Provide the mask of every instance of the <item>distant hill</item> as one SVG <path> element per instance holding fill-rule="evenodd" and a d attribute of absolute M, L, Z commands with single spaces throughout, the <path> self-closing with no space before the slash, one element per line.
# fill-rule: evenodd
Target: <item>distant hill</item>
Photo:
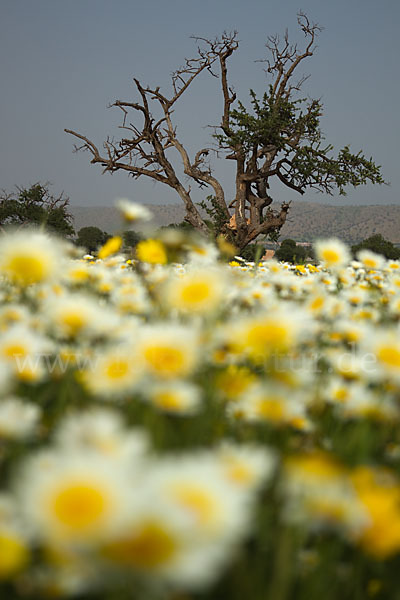
<path fill-rule="evenodd" d="M 121 226 L 121 220 L 117 209 L 113 207 L 95 206 L 76 206 L 70 205 L 70 210 L 74 217 L 75 229 L 77 232 L 81 227 L 92 226 L 96 226 L 105 231 L 111 233 L 118 231 Z M 145 205 L 153 214 L 153 219 L 150 223 L 156 227 L 173 223 L 180 223 L 183 219 L 185 214 L 184 205 L 172 204 L 170 205 Z"/>
<path fill-rule="evenodd" d="M 374 234 L 380 233 L 387 239 L 394 243 L 400 243 L 400 206 L 392 205 L 336 206 L 302 202 L 298 202 L 292 206 L 288 215 L 288 219 L 281 231 L 281 239 L 288 237 L 300 241 L 311 241 L 320 237 L 337 237 L 349 243 L 356 243 Z"/>
<path fill-rule="evenodd" d="M 356 243 L 374 234 L 379 233 L 392 242 L 400 244 L 400 206 L 390 205 L 338 206 L 298 201 L 291 206 L 287 221 L 281 231 L 280 239 L 292 238 L 298 241 L 312 241 L 317 238 L 337 237 L 349 243 Z M 112 207 L 96 206 L 92 207 L 71 205 L 70 208 L 75 220 L 75 227 L 76 231 L 85 226 L 94 225 L 105 231 L 112 233 L 120 229 L 120 220 L 117 210 Z M 183 205 L 173 204 L 169 205 L 148 205 L 154 216 L 153 225 L 157 227 L 182 222 L 185 213 Z"/>

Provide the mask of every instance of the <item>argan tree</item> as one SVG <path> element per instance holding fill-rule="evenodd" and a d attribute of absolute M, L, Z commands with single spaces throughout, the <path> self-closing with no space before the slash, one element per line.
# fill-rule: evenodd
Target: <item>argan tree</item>
<path fill-rule="evenodd" d="M 336 189 L 343 195 L 347 185 L 357 186 L 368 183 L 384 183 L 379 167 L 361 153 L 353 154 L 347 145 L 334 156 L 332 144 L 325 144 L 320 128 L 322 105 L 319 99 L 305 100 L 300 97 L 299 91 L 306 78 L 296 79 L 300 64 L 314 54 L 316 37 L 322 28 L 310 21 L 306 15 L 298 13 L 298 24 L 305 38 L 303 47 L 290 43 L 287 31 L 282 40 L 277 36 L 269 37 L 266 44 L 268 52 L 265 71 L 270 81 L 265 92 L 260 98 L 251 90 L 249 107 L 237 100 L 235 92 L 228 82 L 228 60 L 239 48 L 237 33 L 225 33 L 218 39 L 194 38 L 198 45 L 196 58 L 185 60 L 185 64 L 172 74 L 172 91 L 168 95 L 158 87 L 145 87 L 134 78 L 139 101 L 116 101 L 110 105 L 122 111 L 122 129 L 126 135 L 117 141 L 108 137 L 101 150 L 87 136 L 69 129 L 64 129 L 82 142 L 75 150 L 85 149 L 91 153 L 91 164 L 101 164 L 105 172 L 125 171 L 134 178 L 147 177 L 173 188 L 179 195 L 186 207 L 186 221 L 206 235 L 210 231 L 191 195 L 192 184 L 208 188 L 212 193 L 208 197 L 208 211 L 214 218 L 214 232 L 225 235 L 241 249 L 261 235 L 276 235 L 286 220 L 291 202 L 283 201 L 278 211 L 271 208 L 270 182 L 274 179 L 280 181 L 283 187 L 304 194 L 309 188 L 330 194 Z M 201 148 L 192 157 L 180 140 L 173 118 L 179 99 L 204 72 L 220 78 L 222 99 L 222 115 L 220 124 L 215 128 L 213 147 Z M 227 198 L 222 184 L 216 176 L 209 159 L 212 154 L 235 162 L 236 169 L 236 189 L 234 198 Z M 186 177 L 184 181 L 178 176 L 176 158 L 180 162 Z M 132 112 L 138 117 L 131 119 Z"/>
<path fill-rule="evenodd" d="M 50 191 L 48 183 L 42 184 L 38 182 L 32 185 L 28 188 L 16 186 L 16 192 L 8 192 L 4 190 L 0 190 L 0 228 L 11 226 L 15 227 L 32 226 L 42 227 L 56 234 L 64 237 L 68 237 L 74 235 L 73 217 L 70 211 L 69 198 L 62 193 L 58 196 L 54 196 Z"/>

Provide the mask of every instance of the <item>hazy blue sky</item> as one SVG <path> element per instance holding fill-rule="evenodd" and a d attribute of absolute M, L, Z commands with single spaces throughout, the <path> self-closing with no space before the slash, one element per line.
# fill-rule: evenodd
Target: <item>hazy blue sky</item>
<path fill-rule="evenodd" d="M 64 191 L 77 205 L 112 204 L 116 197 L 129 197 L 139 202 L 162 203 L 180 201 L 167 187 L 144 179 L 133 181 L 124 172 L 102 175 L 100 166 L 90 165 L 88 154 L 72 154 L 73 138 L 62 131 L 65 127 L 81 131 L 100 146 L 107 134 L 118 134 L 119 115 L 117 109 L 106 109 L 107 104 L 117 99 L 134 101 L 135 95 L 132 78 L 168 89 L 170 73 L 183 63 L 184 57 L 195 56 L 195 47 L 191 35 L 210 37 L 235 29 L 239 31 L 240 48 L 230 59 L 230 82 L 243 100 L 247 101 L 249 87 L 261 92 L 268 84 L 261 65 L 253 61 L 266 56 L 265 43 L 268 34 L 284 32 L 287 26 L 293 38 L 297 38 L 296 12 L 301 9 L 326 28 L 319 37 L 317 53 L 303 66 L 303 72 L 312 74 L 304 88 L 305 95 L 321 97 L 325 106 L 322 128 L 327 138 L 337 148 L 349 143 L 353 152 L 361 149 L 383 167 L 383 174 L 392 186 L 369 186 L 348 190 L 347 200 L 308 193 L 302 199 L 354 204 L 398 203 L 399 199 L 399 49 L 400 3 L 395 0 L 117 0 L 0 0 L 0 48 L 1 80 L 0 107 L 0 188 L 12 189 L 15 184 L 28 185 L 37 181 L 52 181 L 55 194 Z M 176 107 L 175 120 L 180 136 L 192 151 L 210 144 L 211 130 L 205 126 L 219 123 L 222 105 L 218 82 L 204 74 Z M 231 182 L 231 161 L 216 161 L 216 175 L 220 173 L 230 194 L 233 189 Z M 275 194 L 277 201 L 300 197 L 277 187 Z"/>

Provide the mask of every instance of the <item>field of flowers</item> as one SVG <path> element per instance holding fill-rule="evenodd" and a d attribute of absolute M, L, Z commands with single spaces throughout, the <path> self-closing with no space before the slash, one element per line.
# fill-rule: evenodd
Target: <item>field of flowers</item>
<path fill-rule="evenodd" d="M 292 265 L 270 261 L 253 265 L 233 256 L 234 251 L 225 241 L 215 246 L 173 229 L 139 243 L 134 254 L 121 253 L 121 238 L 113 237 L 94 257 L 40 231 L 18 230 L 0 236 L 0 598 L 9 600 L 69 597 L 104 600 L 247 600 L 400 598 L 398 576 L 400 557 L 400 264 L 364 250 L 353 262 L 346 247 L 336 239 L 316 243 L 317 266 Z M 128 222 L 147 217 L 145 209 L 125 203 L 120 207 Z"/>

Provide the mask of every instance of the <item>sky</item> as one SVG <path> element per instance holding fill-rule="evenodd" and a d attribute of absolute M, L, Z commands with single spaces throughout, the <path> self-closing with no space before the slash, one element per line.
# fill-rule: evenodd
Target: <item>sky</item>
<path fill-rule="evenodd" d="M 247 104 L 250 87 L 262 94 L 268 84 L 263 64 L 255 61 L 267 57 L 265 45 L 268 34 L 282 34 L 288 27 L 290 39 L 300 40 L 295 14 L 301 9 L 314 21 L 323 26 L 314 56 L 304 62 L 302 73 L 312 75 L 303 87 L 303 96 L 321 98 L 324 105 L 321 125 L 327 141 L 339 149 L 348 143 L 354 153 L 360 149 L 382 167 L 382 174 L 390 186 L 362 186 L 356 189 L 349 188 L 347 198 L 307 192 L 303 197 L 281 186 L 272 189 L 276 201 L 299 199 L 337 204 L 399 204 L 399 79 L 398 74 L 400 3 L 394 0 L 139 0 L 0 0 L 0 189 L 11 191 L 17 186 L 28 186 L 38 181 L 51 183 L 53 194 L 65 193 L 74 205 L 113 205 L 116 198 L 127 197 L 137 202 L 156 204 L 180 203 L 179 197 L 166 186 L 144 178 L 134 180 L 125 173 L 103 174 L 101 166 L 91 165 L 89 153 L 73 153 L 74 138 L 63 131 L 67 128 L 83 133 L 101 147 L 105 137 L 119 135 L 120 112 L 107 106 L 116 100 L 137 101 L 132 77 L 169 93 L 170 74 L 188 58 L 196 55 L 196 46 L 191 36 L 215 37 L 223 32 L 237 30 L 241 46 L 228 61 L 228 79 L 243 102 Z M 180 137 L 193 156 L 198 149 L 213 144 L 210 125 L 220 124 L 222 104 L 219 82 L 204 73 L 180 99 L 173 116 Z M 229 199 L 233 197 L 234 183 L 233 161 L 215 160 L 215 175 L 221 178 Z M 199 201 L 212 191 L 195 191 L 195 200 Z"/>

